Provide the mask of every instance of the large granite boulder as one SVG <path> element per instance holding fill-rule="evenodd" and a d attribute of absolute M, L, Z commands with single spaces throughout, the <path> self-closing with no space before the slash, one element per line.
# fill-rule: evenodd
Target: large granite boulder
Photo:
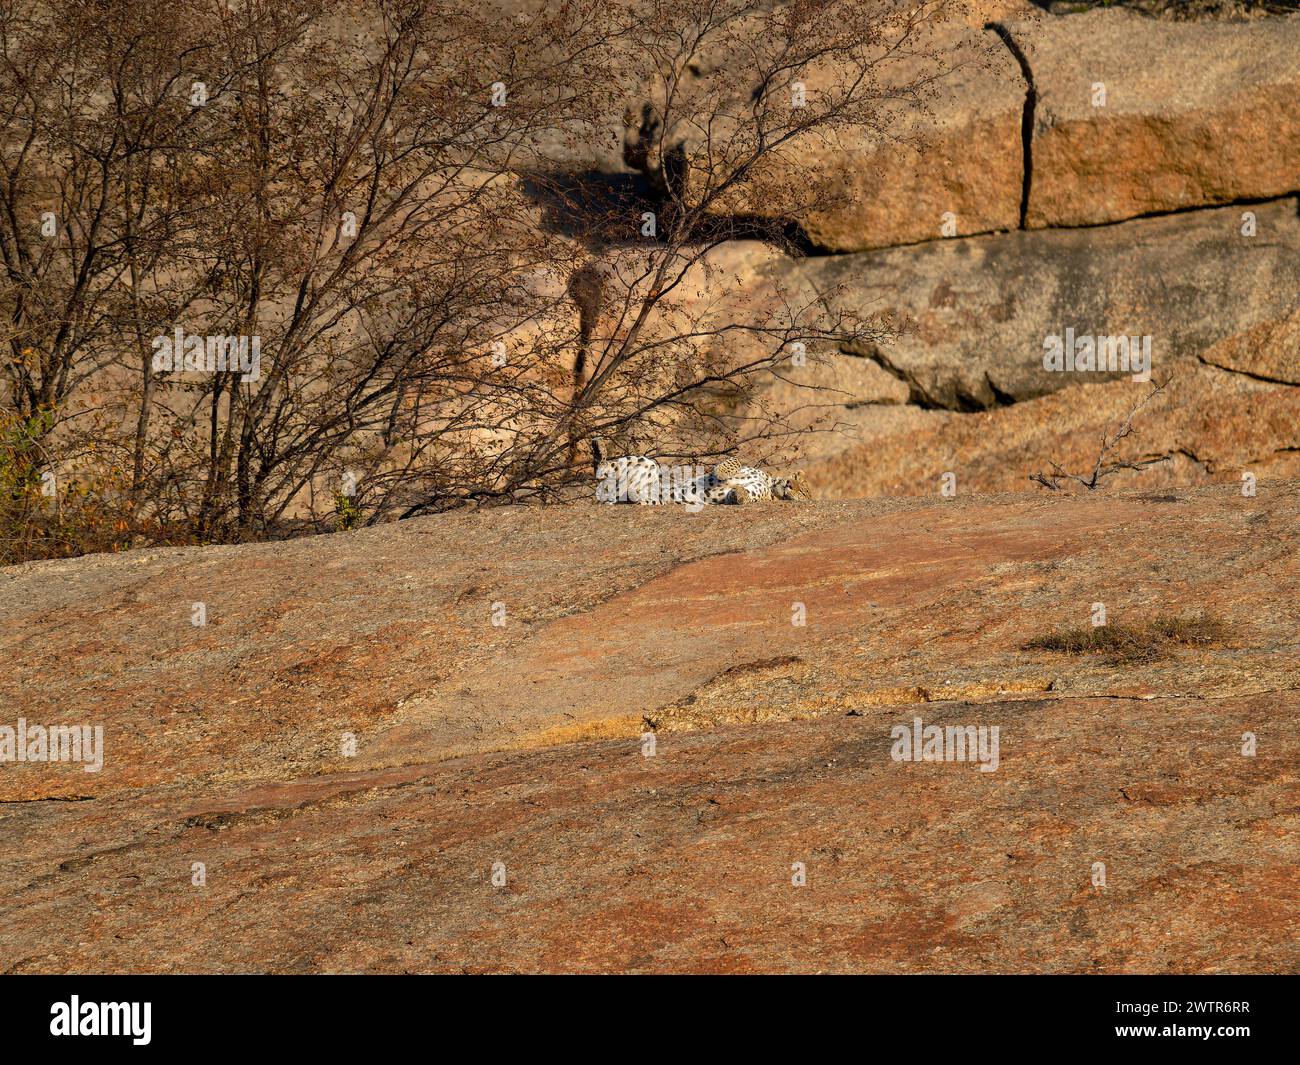
<path fill-rule="evenodd" d="M 1193 207 L 1276 197 L 1300 189 L 1300 123 L 1295 104 L 1300 95 L 1300 15 L 1239 22 L 1210 21 L 1178 22 L 1155 20 L 1119 10 L 1095 10 L 1088 13 L 1007 24 L 1007 31 L 1028 62 L 1033 87 L 1032 174 L 1026 222 L 1031 227 L 1089 225 Z"/>
<path fill-rule="evenodd" d="M 769 261 L 762 269 L 803 282 L 839 306 L 908 316 L 912 332 L 890 344 L 830 353 L 774 376 L 763 399 L 772 406 L 803 410 L 795 422 L 840 430 L 808 436 L 800 445 L 818 494 L 840 497 L 934 493 L 944 472 L 956 473 L 960 491 L 1008 491 L 1028 488 L 1026 477 L 1056 459 L 1070 469 L 1090 469 L 1102 433 L 1120 425 L 1130 407 L 1154 386 L 1134 381 L 1134 370 L 1046 369 L 1055 337 L 1096 338 L 1095 351 L 1108 352 L 1107 337 L 1150 337 L 1152 378 L 1173 384 L 1141 414 L 1125 457 L 1148 455 L 1167 459 L 1143 474 L 1125 474 L 1126 483 L 1153 486 L 1300 474 L 1300 220 L 1295 199 L 1249 208 L 1222 208 L 1088 229 L 1016 232 L 826 258 Z M 1243 234 L 1247 209 L 1253 216 L 1254 236 Z M 760 269 L 749 284 L 763 285 Z"/>
<path fill-rule="evenodd" d="M 717 214 L 736 217 L 755 216 L 797 223 L 813 247 L 825 252 L 847 252 L 1016 227 L 1019 223 L 1023 168 L 1021 128 L 1026 93 L 1018 63 L 991 32 L 955 21 L 936 26 L 910 43 L 901 56 L 875 57 L 866 95 L 876 100 L 856 120 L 796 135 L 755 164 L 744 181 L 712 205 Z M 698 203 L 750 146 L 755 75 L 738 53 L 723 50 L 696 63 L 677 91 L 678 121 L 669 128 L 664 143 L 682 148 L 687 201 Z M 820 103 L 842 91 L 851 71 L 842 64 L 829 63 L 800 72 L 808 99 Z M 769 119 L 779 133 L 799 118 L 794 113 Z"/>
<path fill-rule="evenodd" d="M 926 408 L 972 411 L 1039 396 L 1076 384 L 1133 377 L 1117 358 L 1118 370 L 1049 369 L 1044 366 L 1058 336 L 1064 344 L 1072 330 L 1081 357 L 1085 338 L 1097 338 L 1100 352 L 1107 337 L 1150 338 L 1152 371 L 1158 379 L 1175 358 L 1205 353 L 1217 344 L 1223 366 L 1294 382 L 1295 314 L 1300 302 L 1300 217 L 1295 199 L 1253 207 L 1254 236 L 1243 235 L 1245 209 L 1236 207 L 1135 221 L 1121 226 L 1042 232 L 1026 231 L 792 262 L 783 267 L 823 291 L 838 287 L 837 299 L 864 313 L 875 308 L 911 317 L 914 331 L 889 346 L 847 354 L 874 361 L 907 386 L 909 401 Z M 885 396 L 857 395 L 855 401 L 889 400 Z"/>

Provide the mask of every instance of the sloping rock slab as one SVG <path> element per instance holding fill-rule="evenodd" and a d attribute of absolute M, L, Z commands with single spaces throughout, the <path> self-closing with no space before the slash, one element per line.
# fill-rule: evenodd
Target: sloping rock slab
<path fill-rule="evenodd" d="M 65 850 L 24 864 L 4 897 L 9 928 L 0 947 L 0 965 L 6 972 L 952 972 L 1283 973 L 1300 965 L 1300 867 L 1295 846 L 1300 699 L 1277 693 L 1212 700 L 1044 698 L 977 706 L 949 703 L 924 708 L 927 723 L 999 726 L 1002 762 L 994 774 L 965 763 L 900 763 L 890 759 L 891 727 L 912 722 L 912 707 L 883 707 L 863 716 L 669 736 L 646 758 L 634 742 L 604 742 L 468 759 L 357 779 L 331 796 L 310 782 L 205 801 L 174 794 L 149 811 L 123 802 L 31 805 L 21 811 L 28 834 Z M 111 820 L 126 840 L 113 850 L 94 848 Z M 1256 757 L 1239 753 L 1244 731 L 1262 737 Z"/>
<path fill-rule="evenodd" d="M 0 943 L 0 971 L 949 971 L 1282 972 L 1296 967 L 1300 648 L 1296 643 L 1298 483 L 1262 482 L 1255 498 L 1222 488 L 1156 494 L 756 506 L 690 514 L 678 508 L 576 506 L 450 515 L 291 543 L 145 552 L 0 570 L 5 704 L 32 722 L 103 722 L 107 756 L 100 774 L 72 764 L 0 764 L 0 901 L 10 921 Z M 1020 650 L 1029 637 L 1086 620 L 1099 600 L 1115 622 L 1206 608 L 1226 621 L 1228 637 L 1139 666 Z M 918 718 L 935 725 L 999 727 L 1000 765 L 895 762 L 890 729 Z M 209 625 L 190 625 L 190 601 L 207 599 Z M 356 756 L 340 754 L 341 732 L 354 733 Z"/>

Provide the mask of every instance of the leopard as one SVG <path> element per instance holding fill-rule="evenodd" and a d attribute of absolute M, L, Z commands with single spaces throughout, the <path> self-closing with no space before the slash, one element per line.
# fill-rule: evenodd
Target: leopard
<path fill-rule="evenodd" d="M 804 473 L 799 469 L 787 478 L 775 478 L 759 468 L 739 465 L 728 469 L 724 484 L 730 488 L 733 498 L 729 501 L 739 506 L 752 501 L 784 500 L 789 501 L 812 498 Z"/>
<path fill-rule="evenodd" d="M 632 455 L 601 462 L 596 468 L 596 498 L 599 503 L 634 503 L 640 505 L 658 505 L 666 503 L 706 503 L 711 501 L 705 498 L 712 485 L 709 474 L 701 474 L 698 468 L 665 465 L 648 456 Z"/>
<path fill-rule="evenodd" d="M 743 505 L 754 501 L 811 499 L 804 473 L 800 470 L 785 478 L 774 478 L 759 468 L 747 466 L 735 457 L 726 458 L 702 475 L 690 468 L 664 466 L 648 456 L 633 455 L 602 462 L 596 468 L 597 485 L 596 492 L 598 502 L 654 505 L 669 502 L 703 505 Z"/>
<path fill-rule="evenodd" d="M 634 455 L 621 457 L 600 463 L 596 469 L 596 498 L 599 503 L 632 503 L 640 505 L 655 505 L 662 502 L 661 482 L 662 474 L 660 464 L 652 458 Z"/>

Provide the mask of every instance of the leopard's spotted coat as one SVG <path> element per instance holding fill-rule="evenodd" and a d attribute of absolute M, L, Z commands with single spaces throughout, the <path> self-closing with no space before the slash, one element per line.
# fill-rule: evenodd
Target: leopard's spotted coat
<path fill-rule="evenodd" d="M 774 478 L 761 469 L 745 466 L 736 458 L 725 459 L 707 473 L 680 467 L 666 467 L 645 456 L 626 456 L 601 463 L 596 471 L 598 501 L 609 503 L 634 503 L 646 505 L 674 502 L 701 505 L 740 505 L 748 502 L 777 499 L 788 500 L 811 497 L 801 471 L 788 478 Z"/>

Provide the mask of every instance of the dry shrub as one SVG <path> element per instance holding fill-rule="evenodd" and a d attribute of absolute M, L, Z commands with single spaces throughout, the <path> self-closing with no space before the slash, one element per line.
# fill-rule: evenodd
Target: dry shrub
<path fill-rule="evenodd" d="M 1058 14 L 1069 14 L 1096 8 L 1123 8 L 1145 16 L 1174 21 L 1193 21 L 1203 19 L 1240 19 L 1289 14 L 1300 10 L 1300 4 L 1294 0 L 1051 0 L 1044 2 L 1037 0 L 1039 6 Z"/>
<path fill-rule="evenodd" d="M 0 565 L 77 555 L 89 551 L 113 551 L 128 547 L 135 532 L 128 514 L 120 506 L 122 482 L 121 471 L 97 462 L 92 473 L 57 476 L 43 438 L 54 415 L 46 411 L 28 419 L 0 408 Z"/>
<path fill-rule="evenodd" d="M 1193 615 L 1159 615 L 1151 619 L 1138 622 L 1064 628 L 1036 637 L 1023 645 L 1022 650 L 1046 650 L 1074 655 L 1093 654 L 1102 656 L 1105 661 L 1117 664 L 1149 662 L 1165 656 L 1177 645 L 1207 646 L 1219 643 L 1227 636 L 1228 626 L 1221 619 L 1204 613 Z"/>
<path fill-rule="evenodd" d="M 752 461 L 771 462 L 803 432 L 838 427 L 836 389 L 812 389 L 801 411 L 758 400 L 761 386 L 794 365 L 895 338 L 902 327 L 886 315 L 846 311 L 833 290 L 773 277 L 748 294 L 741 263 L 720 263 L 741 237 L 796 254 L 793 221 L 833 201 L 799 163 L 808 145 L 857 133 L 905 141 L 957 66 L 940 30 L 964 16 L 962 0 L 649 0 L 558 0 L 507 6 L 470 0 L 277 0 L 275 4 L 140 3 L 136 0 L 13 0 L 0 6 L 0 256 L 0 410 L 36 428 L 37 465 L 17 466 L 9 496 L 25 557 L 71 541 L 48 527 L 51 495 L 32 498 L 32 471 L 96 493 L 88 527 L 156 542 L 239 542 L 376 522 L 463 506 L 558 501 L 588 491 L 600 455 L 639 453 L 691 465 L 741 450 Z M 615 147 L 627 104 L 639 115 L 624 174 L 589 171 L 595 146 Z M 791 83 L 806 76 L 810 92 L 794 106 Z M 80 549 L 99 550 L 98 531 Z"/>

